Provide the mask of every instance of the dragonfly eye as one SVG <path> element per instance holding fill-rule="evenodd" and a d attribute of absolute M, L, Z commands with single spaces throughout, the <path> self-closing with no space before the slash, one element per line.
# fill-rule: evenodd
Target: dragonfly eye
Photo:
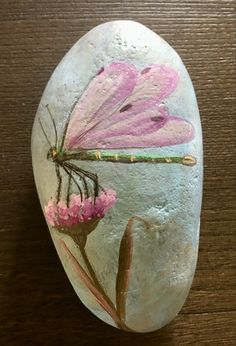
<path fill-rule="evenodd" d="M 47 159 L 50 160 L 50 159 L 54 160 L 56 158 L 57 154 L 56 148 L 52 147 L 48 150 L 47 155 Z"/>

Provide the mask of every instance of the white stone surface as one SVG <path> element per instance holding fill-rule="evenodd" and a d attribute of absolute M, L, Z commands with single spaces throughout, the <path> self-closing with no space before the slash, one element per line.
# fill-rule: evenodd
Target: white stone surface
<path fill-rule="evenodd" d="M 115 61 L 126 61 L 135 65 L 138 70 L 152 64 L 165 64 L 178 71 L 180 78 L 179 86 L 165 102 L 171 114 L 178 115 L 192 123 L 195 129 L 195 138 L 189 143 L 167 147 L 146 149 L 127 150 L 124 152 L 157 154 L 161 156 L 190 154 L 197 158 L 197 164 L 192 167 L 180 165 L 153 164 L 141 163 L 132 165 L 103 162 L 76 162 L 79 166 L 97 173 L 103 186 L 117 191 L 118 202 L 100 222 L 96 230 L 89 235 L 86 249 L 101 282 L 111 299 L 115 302 L 115 282 L 120 241 L 129 218 L 137 214 L 152 223 L 150 233 L 145 233 L 138 222 L 134 229 L 134 254 L 132 264 L 132 272 L 128 291 L 126 325 L 139 332 L 151 331 L 162 327 L 175 317 L 181 308 L 188 294 L 195 270 L 198 250 L 199 232 L 199 218 L 201 205 L 202 183 L 202 143 L 200 119 L 194 90 L 186 68 L 177 53 L 162 39 L 143 25 L 130 21 L 115 21 L 99 25 L 84 36 L 74 45 L 57 66 L 47 85 L 38 108 L 32 134 L 32 154 L 35 179 L 42 208 L 55 193 L 57 186 L 54 164 L 47 160 L 48 145 L 41 131 L 38 120 L 40 118 L 52 143 L 54 139 L 54 132 L 44 105 L 49 104 L 60 136 L 61 137 L 69 111 L 75 101 L 83 93 L 89 82 L 101 68 Z M 72 269 L 67 257 L 57 248 L 61 260 L 67 274 L 76 292 L 83 303 L 96 315 L 107 323 L 114 325 L 113 321 L 100 306 Z M 82 263 L 79 251 L 69 236 L 60 234 L 50 226 L 52 238 L 57 246 L 56 240 L 60 238 L 64 240 L 75 256 Z"/>

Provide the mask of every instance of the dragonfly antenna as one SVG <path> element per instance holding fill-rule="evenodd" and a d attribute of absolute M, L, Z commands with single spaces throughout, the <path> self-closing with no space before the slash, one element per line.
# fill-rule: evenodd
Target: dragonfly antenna
<path fill-rule="evenodd" d="M 44 128 L 40 119 L 38 119 L 39 121 L 40 126 L 45 137 L 51 149 L 52 146 L 46 133 Z"/>
<path fill-rule="evenodd" d="M 46 107 L 49 114 L 52 122 L 53 124 L 55 135 L 55 144 L 56 142 L 55 146 L 57 147 L 58 142 L 58 138 L 56 126 L 55 121 L 49 108 L 49 105 L 47 104 L 46 104 L 45 108 Z"/>

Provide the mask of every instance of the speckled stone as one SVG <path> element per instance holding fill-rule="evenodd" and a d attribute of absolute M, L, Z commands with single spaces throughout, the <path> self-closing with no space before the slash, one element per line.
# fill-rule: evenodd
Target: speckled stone
<path fill-rule="evenodd" d="M 59 256 L 66 273 L 78 296 L 85 306 L 106 323 L 128 331 L 147 332 L 161 328 L 174 318 L 184 303 L 191 285 L 197 260 L 199 236 L 199 223 L 202 189 L 202 141 L 200 119 L 194 90 L 186 68 L 175 50 L 156 34 L 141 24 L 130 21 L 114 21 L 97 26 L 80 39 L 69 51 L 58 65 L 47 84 L 38 108 L 32 132 L 32 153 L 34 174 L 41 205 L 47 218 L 49 229 Z M 101 212 L 96 209 L 90 218 L 79 222 L 71 227 L 67 225 L 69 215 L 65 214 L 66 221 L 62 226 L 58 225 L 63 219 L 63 215 L 53 227 L 47 206 L 55 209 L 58 205 L 67 213 L 68 170 L 63 170 L 64 162 L 72 163 L 82 169 L 97 175 L 99 183 L 106 191 L 112 191 L 110 196 L 99 190 Z M 92 153 L 89 159 L 81 158 L 63 162 L 61 153 L 59 169 L 62 176 L 61 193 L 58 200 L 58 181 L 55 167 L 58 162 L 56 158 L 67 122 L 69 122 L 62 152 L 75 152 L 76 147 Z M 96 193 L 91 179 L 85 176 L 90 191 L 86 197 L 84 184 L 79 175 L 73 172 L 75 180 L 82 191 L 84 202 L 90 198 L 90 208 L 94 208 L 94 197 Z M 72 179 L 70 192 L 80 196 L 76 183 Z M 55 133 L 52 118 L 55 122 L 58 139 L 57 149 L 49 150 L 55 143 Z M 91 123 L 94 127 L 82 136 L 83 132 Z M 141 88 L 139 95 L 135 96 L 135 85 Z M 139 78 L 147 78 L 148 82 L 139 82 Z M 104 97 L 108 97 L 107 103 L 101 103 Z M 171 158 L 177 158 L 175 163 L 170 163 Z M 106 211 L 104 203 L 110 203 Z M 85 250 L 89 265 L 84 257 Z M 156 158 L 164 158 L 162 162 Z M 47 107 L 52 115 L 51 119 Z"/>

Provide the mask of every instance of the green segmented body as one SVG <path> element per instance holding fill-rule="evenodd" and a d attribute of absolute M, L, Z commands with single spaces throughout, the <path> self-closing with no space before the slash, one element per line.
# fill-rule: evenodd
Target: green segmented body
<path fill-rule="evenodd" d="M 73 152 L 65 151 L 58 153 L 58 159 L 61 161 L 77 160 L 100 161 L 112 162 L 123 163 L 139 163 L 143 162 L 150 163 L 166 163 L 170 164 L 171 163 L 182 164 L 188 166 L 192 166 L 196 164 L 196 160 L 193 156 L 189 155 L 183 156 L 184 157 L 175 156 L 161 157 L 156 155 L 142 154 L 115 154 L 109 151 L 87 150 L 88 151 L 82 150 L 84 151 Z"/>

